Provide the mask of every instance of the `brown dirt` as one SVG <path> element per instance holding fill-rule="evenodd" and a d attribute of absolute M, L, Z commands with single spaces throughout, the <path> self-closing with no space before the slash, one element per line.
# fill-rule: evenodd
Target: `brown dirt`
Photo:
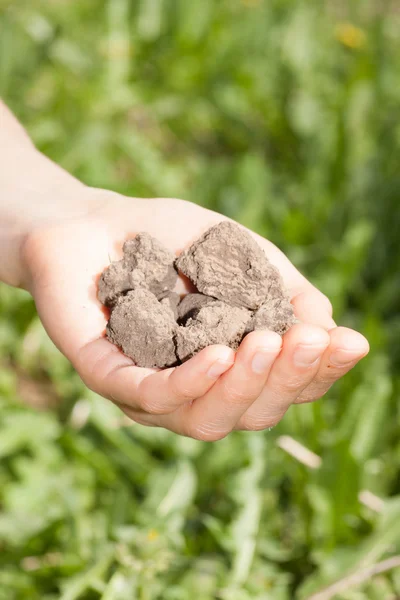
<path fill-rule="evenodd" d="M 114 343 L 121 347 L 124 353 L 133 359 L 136 364 L 143 367 L 165 367 L 170 366 L 177 362 L 174 341 L 177 325 L 170 307 L 157 300 L 156 296 L 148 290 L 139 288 L 119 297 L 112 311 L 107 328 L 107 337 Z"/>
<path fill-rule="evenodd" d="M 176 259 L 171 252 L 146 233 L 140 233 L 132 240 L 125 241 L 123 259 L 110 265 L 100 277 L 98 296 L 101 302 L 112 309 L 106 335 L 141 367 L 167 367 L 185 361 L 205 347 L 212 344 L 225 344 L 236 350 L 245 335 L 256 329 L 270 329 L 282 335 L 296 322 L 293 311 L 278 270 L 270 263 L 262 249 L 246 231 L 236 224 L 224 222 L 211 228 Z M 200 293 L 188 294 L 182 299 L 173 291 L 177 278 L 177 269 L 190 279 Z"/>
<path fill-rule="evenodd" d="M 244 335 L 251 313 L 246 309 L 228 305 L 221 301 L 215 301 L 199 309 L 193 318 L 188 318 L 184 327 L 179 327 L 177 331 L 177 353 L 179 360 L 183 362 L 188 359 L 207 346 L 213 344 L 224 344 L 236 350 Z"/>
<path fill-rule="evenodd" d="M 103 273 L 100 279 L 98 296 L 100 301 L 107 306 L 112 306 L 122 293 L 139 288 L 144 288 L 149 290 L 158 297 L 162 297 L 169 291 L 173 289 L 177 279 L 177 273 L 174 265 L 175 255 L 162 246 L 157 240 L 146 233 L 139 233 L 136 237 L 125 242 L 123 248 L 123 259 L 112 263 Z"/>
<path fill-rule="evenodd" d="M 248 308 L 254 310 L 258 308 L 266 298 L 271 285 L 280 280 L 280 276 L 276 268 L 270 263 L 261 247 L 257 243 L 246 231 L 233 223 L 226 221 L 210 229 L 179 256 L 176 262 L 178 269 L 187 276 L 201 293 L 221 300 L 231 305 Z"/>

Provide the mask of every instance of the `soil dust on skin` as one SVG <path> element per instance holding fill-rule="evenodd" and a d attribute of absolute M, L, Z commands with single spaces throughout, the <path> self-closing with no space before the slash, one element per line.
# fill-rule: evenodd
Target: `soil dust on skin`
<path fill-rule="evenodd" d="M 106 331 L 109 340 L 115 344 L 140 367 L 163 368 L 180 364 L 210 344 L 224 344 L 236 350 L 245 335 L 256 329 L 268 329 L 283 335 L 296 321 L 291 304 L 278 271 L 270 262 L 262 249 L 246 231 L 236 224 L 226 221 L 212 227 L 177 257 L 147 233 L 140 233 L 123 244 L 123 259 L 111 263 L 102 273 L 98 287 L 98 298 L 111 312 Z M 173 291 L 178 277 L 178 271 L 189 279 L 195 287 L 196 292 L 187 294 L 182 298 Z"/>

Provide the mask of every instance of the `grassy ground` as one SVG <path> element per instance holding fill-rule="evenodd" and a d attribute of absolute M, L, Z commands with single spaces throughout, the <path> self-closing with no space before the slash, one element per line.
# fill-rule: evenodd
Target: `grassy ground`
<path fill-rule="evenodd" d="M 366 333 L 373 347 L 369 357 L 317 404 L 294 407 L 275 430 L 259 434 L 235 434 L 217 444 L 209 445 L 125 423 L 113 406 L 86 390 L 43 332 L 30 299 L 25 293 L 0 287 L 0 600 L 268 600 L 308 599 L 337 580 L 345 580 L 341 588 L 314 597 L 320 600 L 393 600 L 400 597 L 400 566 L 374 575 L 374 564 L 400 554 L 399 334 L 400 254 L 397 242 L 400 228 L 399 11 L 395 2 L 291 0 L 56 0 L 0 1 L 0 93 L 25 124 L 40 148 L 87 183 L 135 195 L 168 195 L 190 199 L 229 215 L 273 240 L 334 302 L 337 319 Z M 285 452 L 288 435 L 314 452 L 322 461 L 309 468 Z M 55 405 L 54 410 L 38 411 L 27 406 Z"/>

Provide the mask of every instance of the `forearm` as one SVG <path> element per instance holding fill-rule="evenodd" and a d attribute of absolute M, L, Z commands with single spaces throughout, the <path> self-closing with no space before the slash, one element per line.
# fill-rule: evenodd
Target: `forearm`
<path fill-rule="evenodd" d="M 11 223 L 22 222 L 26 216 L 33 218 L 43 212 L 47 213 L 48 208 L 34 204 L 27 198 L 32 192 L 36 194 L 52 185 L 56 187 L 57 183 L 64 182 L 67 177 L 73 179 L 66 172 L 49 160 L 36 149 L 26 132 L 4 103 L 0 99 L 0 199 L 0 225 Z"/>
<path fill-rule="evenodd" d="M 24 285 L 24 266 L 21 257 L 21 248 L 26 237 L 32 230 L 49 221 L 54 222 L 66 216 L 72 216 L 85 210 L 82 192 L 86 187 L 39 152 L 34 146 L 25 131 L 5 105 L 0 101 L 0 280 L 15 286 Z"/>

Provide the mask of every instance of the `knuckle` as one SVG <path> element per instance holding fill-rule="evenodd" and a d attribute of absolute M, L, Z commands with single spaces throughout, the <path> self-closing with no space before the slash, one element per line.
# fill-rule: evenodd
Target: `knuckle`
<path fill-rule="evenodd" d="M 318 388 L 323 389 L 331 386 L 340 378 L 341 374 L 340 369 L 333 367 L 328 367 L 323 370 L 319 377 L 314 380 L 315 388 L 318 389 Z"/>
<path fill-rule="evenodd" d="M 247 403 L 249 399 L 249 392 L 241 387 L 240 388 L 223 382 L 222 387 L 222 395 L 229 401 L 234 404 L 242 404 Z"/>
<path fill-rule="evenodd" d="M 308 393 L 301 393 L 295 401 L 295 404 L 304 404 L 311 403 L 320 398 L 314 394 Z"/>
<path fill-rule="evenodd" d="M 109 400 L 115 404 L 118 404 L 118 401 L 111 391 L 106 386 L 101 384 L 101 382 L 99 386 L 99 381 L 94 377 L 92 373 L 86 373 L 84 374 L 78 371 L 80 377 L 86 388 L 98 395 Z"/>
<path fill-rule="evenodd" d="M 187 436 L 199 441 L 208 442 L 215 442 L 221 440 L 227 436 L 228 432 L 217 430 L 207 426 L 203 424 L 204 425 L 197 425 L 191 428 L 190 427 Z"/>
<path fill-rule="evenodd" d="M 269 424 L 262 421 L 253 421 L 255 422 L 249 421 L 250 422 L 245 421 L 242 426 L 241 429 L 245 430 L 246 431 L 262 431 L 268 428 Z"/>
<path fill-rule="evenodd" d="M 331 386 L 332 385 L 325 385 L 318 386 L 314 386 L 309 390 L 304 390 L 299 396 L 296 401 L 297 404 L 314 402 L 320 399 L 327 394 Z"/>
<path fill-rule="evenodd" d="M 97 393 L 99 393 L 98 388 L 91 374 L 78 372 L 81 379 L 85 386 L 86 387 L 91 391 Z M 99 394 L 102 395 L 104 394 Z"/>
<path fill-rule="evenodd" d="M 261 431 L 273 428 L 280 421 L 281 417 L 263 417 L 261 414 L 256 416 L 252 417 L 245 416 L 240 424 L 241 426 L 240 428 L 246 431 Z"/>
<path fill-rule="evenodd" d="M 138 405 L 141 410 L 148 414 L 153 415 L 160 415 L 165 414 L 168 412 L 166 409 L 164 404 L 159 402 L 157 398 L 152 396 L 145 396 L 140 394 L 138 400 Z"/>
<path fill-rule="evenodd" d="M 142 426 L 149 427 L 159 427 L 158 423 L 151 421 L 144 416 L 145 415 L 141 415 L 138 413 L 132 413 L 128 415 L 131 420 L 136 423 Z"/>
<path fill-rule="evenodd" d="M 175 399 L 184 404 L 189 402 L 194 399 L 193 391 L 187 386 L 183 385 L 172 376 L 170 380 L 170 395 Z"/>
<path fill-rule="evenodd" d="M 159 427 L 159 423 L 153 418 L 129 406 L 120 403 L 118 402 L 114 402 L 120 409 L 124 414 L 123 420 L 128 419 L 133 422 L 137 423 L 137 424 L 149 427 Z"/>
<path fill-rule="evenodd" d="M 307 383 L 307 379 L 304 374 L 299 374 L 297 375 L 293 375 L 285 379 L 278 385 L 278 389 L 281 395 L 287 393 L 292 394 L 299 390 L 299 389 L 304 387 Z"/>
<path fill-rule="evenodd" d="M 168 403 L 168 398 L 166 393 L 165 397 L 161 397 L 152 383 L 153 382 L 152 377 L 147 377 L 140 382 L 135 395 L 135 405 L 144 413 L 151 415 L 164 415 L 171 411 L 167 409 Z"/>
<path fill-rule="evenodd" d="M 111 386 L 113 375 L 120 369 L 131 365 L 130 360 L 120 354 L 115 348 L 104 345 L 104 348 L 99 349 L 93 358 L 89 358 L 89 346 L 87 345 L 80 349 L 73 363 L 85 385 L 91 390 L 104 395 Z"/>

